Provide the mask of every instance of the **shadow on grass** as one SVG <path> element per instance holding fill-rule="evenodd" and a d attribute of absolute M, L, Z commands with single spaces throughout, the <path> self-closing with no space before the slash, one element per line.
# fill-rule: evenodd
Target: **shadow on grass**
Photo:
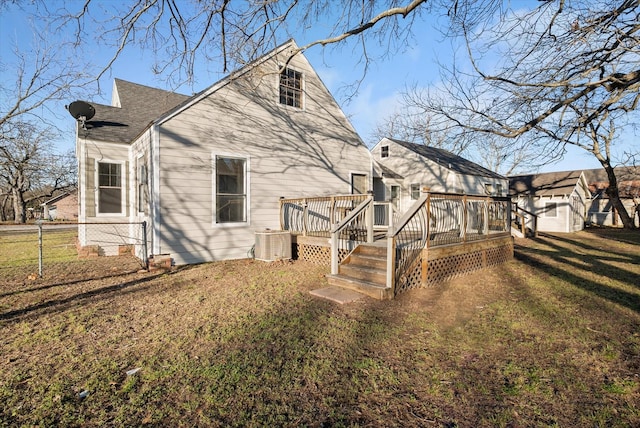
<path fill-rule="evenodd" d="M 614 281 L 618 281 L 629 287 L 636 288 L 640 287 L 638 274 L 622 268 L 609 265 L 605 261 L 635 264 L 640 262 L 639 258 L 609 248 L 606 255 L 601 256 L 592 254 L 578 253 L 573 249 L 561 245 L 557 242 L 563 242 L 572 246 L 587 250 L 601 252 L 605 250 L 569 238 L 543 234 L 534 241 L 551 249 L 546 249 L 517 246 L 514 257 L 518 260 L 552 276 L 564 279 L 576 287 L 640 313 L 640 301 L 637 294 L 610 286 L 603 282 L 580 275 L 576 272 L 586 272 L 590 274 L 607 278 Z M 545 259 L 555 260 L 558 265 L 542 261 Z"/>
<path fill-rule="evenodd" d="M 81 304 L 85 302 L 89 299 L 97 297 L 106 298 L 112 295 L 120 295 L 143 291 L 149 288 L 149 286 L 132 288 L 151 281 L 167 273 L 163 271 L 157 274 L 137 279 L 120 284 L 111 285 L 76 294 L 65 298 L 49 300 L 41 303 L 24 308 L 18 309 L 0 314 L 0 321 L 9 321 L 19 319 L 32 314 L 41 315 L 64 311 L 75 305 Z M 41 287 L 45 289 L 53 287 L 53 286 Z M 105 277 L 108 278 L 116 278 L 114 277 Z M 85 280 L 77 282 L 85 282 Z"/>
<path fill-rule="evenodd" d="M 130 275 L 135 273 L 138 271 L 130 271 L 117 274 L 112 274 L 93 277 L 84 277 L 80 279 L 73 280 L 43 285 L 20 290 L 13 291 L 4 293 L 0 293 L 0 298 L 6 297 L 33 292 L 41 291 L 57 287 L 63 286 L 67 286 L 85 282 L 89 281 L 100 280 L 111 278 L 117 278 Z"/>

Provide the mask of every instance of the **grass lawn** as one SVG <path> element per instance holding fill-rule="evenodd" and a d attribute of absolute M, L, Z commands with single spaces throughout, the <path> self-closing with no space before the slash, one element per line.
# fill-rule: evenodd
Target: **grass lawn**
<path fill-rule="evenodd" d="M 541 235 L 538 239 L 516 240 L 516 259 L 501 266 L 476 273 L 437 287 L 408 291 L 392 301 L 379 302 L 367 298 L 342 306 L 312 297 L 307 291 L 324 286 L 327 269 L 302 262 L 265 263 L 249 260 L 229 261 L 182 268 L 170 274 L 139 273 L 113 258 L 114 267 L 92 280 L 16 281 L 0 286 L 0 426 L 341 426 L 530 427 L 547 426 L 640 427 L 640 234 L 626 231 L 595 230 L 568 235 Z"/>
<path fill-rule="evenodd" d="M 0 260 L 0 269 L 12 267 L 21 267 L 27 265 L 38 265 L 39 249 L 39 241 L 37 227 L 34 231 L 15 233 L 6 233 L 0 234 L 0 247 L 3 256 Z M 65 262 L 77 259 L 77 253 L 75 244 L 75 240 L 77 235 L 77 230 L 45 230 L 42 236 L 43 258 L 47 263 L 58 262 Z"/>

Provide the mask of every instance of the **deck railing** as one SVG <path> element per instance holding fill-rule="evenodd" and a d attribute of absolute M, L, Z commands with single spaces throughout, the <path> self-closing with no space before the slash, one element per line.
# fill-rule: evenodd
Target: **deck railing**
<path fill-rule="evenodd" d="M 334 224 L 341 221 L 359 204 L 370 197 L 369 195 L 359 194 L 354 195 L 341 195 L 314 197 L 280 199 L 280 225 L 282 230 L 288 230 L 295 234 L 300 234 L 305 236 L 330 237 L 330 231 Z"/>
<path fill-rule="evenodd" d="M 395 290 L 413 269 L 423 249 L 435 247 L 489 239 L 510 234 L 510 206 L 508 198 L 440 193 L 424 193 L 416 202 L 398 221 L 397 225 L 391 228 L 388 233 L 387 270 L 387 286 Z"/>
<path fill-rule="evenodd" d="M 389 227 L 396 223 L 399 218 L 399 213 L 396 207 L 392 202 L 380 201 L 374 201 L 374 227 L 380 229 L 384 229 Z"/>
<path fill-rule="evenodd" d="M 395 295 L 396 284 L 400 283 L 403 277 L 417 261 L 420 254 L 425 247 L 428 240 L 429 228 L 429 205 L 430 199 L 428 193 L 424 193 L 414 204 L 398 221 L 397 224 L 390 228 L 387 235 L 387 276 L 386 285 L 393 290 Z"/>
<path fill-rule="evenodd" d="M 527 235 L 527 224 L 529 224 L 531 233 L 534 237 L 538 235 L 537 226 L 538 220 L 538 216 L 530 211 L 518 206 L 517 202 L 511 202 L 511 216 L 512 214 L 511 222 L 521 229 L 519 230 L 525 238 Z"/>
<path fill-rule="evenodd" d="M 424 193 L 407 212 L 396 221 L 391 219 L 398 214 L 392 211 L 392 205 L 387 205 L 387 213 L 381 216 L 371 195 L 346 195 L 280 200 L 280 216 L 281 228 L 301 235 L 331 238 L 331 263 L 332 273 L 337 273 L 339 262 L 359 244 L 373 241 L 373 226 L 382 226 L 385 218 L 390 223 L 387 234 L 387 286 L 395 291 L 414 269 L 423 249 L 490 239 L 510 235 L 511 207 L 509 198 L 472 195 L 437 193 Z"/>
<path fill-rule="evenodd" d="M 343 219 L 332 228 L 330 232 L 331 236 L 331 273 L 335 275 L 338 274 L 339 263 L 361 243 L 370 242 L 374 242 L 374 226 L 373 197 L 369 196 L 356 207 Z"/>

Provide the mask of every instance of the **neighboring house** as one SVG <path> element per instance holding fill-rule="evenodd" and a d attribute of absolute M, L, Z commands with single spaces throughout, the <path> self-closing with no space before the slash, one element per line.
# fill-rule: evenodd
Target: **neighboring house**
<path fill-rule="evenodd" d="M 590 194 L 585 176 L 581 171 L 566 171 L 564 172 L 557 172 L 515 176 L 509 177 L 510 195 L 518 207 L 537 216 L 537 231 L 546 232 L 572 232 L 584 229 L 586 211 L 590 198 Z M 527 217 L 527 228 L 535 229 L 532 218 Z"/>
<path fill-rule="evenodd" d="M 477 164 L 443 149 L 383 137 L 371 150 L 375 162 L 374 193 L 375 200 L 391 201 L 401 213 L 405 211 L 420 197 L 420 193 L 425 191 L 480 195 L 507 196 L 508 179 Z"/>
<path fill-rule="evenodd" d="M 77 190 L 63 193 L 53 198 L 48 200 L 42 204 L 43 210 L 43 220 L 74 221 L 78 221 L 78 201 Z"/>
<path fill-rule="evenodd" d="M 289 41 L 205 90 L 190 97 L 117 80 L 114 84 L 111 106 L 95 105 L 95 116 L 77 129 L 77 153 L 79 161 L 80 222 L 148 222 L 149 255 L 169 254 L 177 265 L 247 257 L 255 241 L 255 232 L 266 228 L 279 229 L 279 198 L 351 193 L 371 190 L 371 155 L 336 102 L 303 54 L 290 55 L 298 50 L 295 42 Z M 92 235 L 88 225 L 79 232 L 80 245 L 100 244 L 99 234 Z M 124 235 L 127 224 L 120 226 Z"/>
<path fill-rule="evenodd" d="M 601 168 L 599 169 L 592 169 L 583 171 L 587 180 L 591 194 L 591 201 L 588 208 L 587 219 L 588 223 L 604 226 L 618 226 L 622 225 L 617 212 L 613 207 L 606 193 L 609 184 L 609 180 L 605 170 Z M 634 218 L 636 226 L 640 226 L 640 213 L 637 208 L 640 204 L 640 167 L 618 167 L 614 169 L 618 183 L 618 188 L 620 197 L 629 215 Z"/>

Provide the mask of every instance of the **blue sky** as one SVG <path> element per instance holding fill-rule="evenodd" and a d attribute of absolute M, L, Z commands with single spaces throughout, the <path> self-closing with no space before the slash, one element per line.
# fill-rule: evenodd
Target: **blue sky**
<path fill-rule="evenodd" d="M 372 133 L 377 123 L 393 111 L 397 105 L 402 90 L 415 83 L 423 87 L 440 84 L 437 62 L 449 59 L 452 54 L 452 48 L 433 27 L 432 22 L 422 20 L 414 28 L 416 43 L 406 49 L 398 51 L 390 59 L 376 61 L 369 69 L 356 96 L 347 102 L 344 96 L 346 86 L 352 83 L 362 75 L 362 69 L 357 63 L 351 44 L 342 48 L 329 48 L 314 47 L 304 53 L 321 78 L 338 101 L 363 140 L 369 144 L 373 143 Z M 107 74 L 101 79 L 102 97 L 88 100 L 104 104 L 110 104 L 112 82 L 114 77 L 156 87 L 167 88 L 166 84 L 152 73 L 151 66 L 154 55 L 150 52 L 142 52 L 135 46 L 129 46 Z M 0 58 L 2 63 L 7 63 L 12 59 L 11 46 L 16 39 L 21 49 L 28 46 L 32 39 L 26 14 L 12 9 L 10 13 L 4 10 L 0 13 Z M 541 171 L 556 171 L 586 168 L 600 168 L 599 164 L 590 154 L 572 147 L 562 161 L 543 167 Z M 69 129 L 68 137 L 56 143 L 61 150 L 74 148 L 73 128 L 74 123 L 64 110 L 64 103 L 52 109 L 60 112 L 55 119 L 65 129 Z M 191 88 L 185 87 L 179 88 L 178 92 L 187 94 L 205 89 L 223 76 L 219 73 L 207 73 L 202 65 L 197 75 L 198 83 Z M 300 46 L 324 34 L 320 30 L 295 37 Z M 15 74 L 10 67 L 3 67 L 0 71 L 0 77 L 5 82 L 15 81 Z M 109 52 L 104 51 L 94 51 L 95 58 L 87 58 L 93 61 L 106 63 Z M 373 55 L 379 54 L 374 50 Z"/>

